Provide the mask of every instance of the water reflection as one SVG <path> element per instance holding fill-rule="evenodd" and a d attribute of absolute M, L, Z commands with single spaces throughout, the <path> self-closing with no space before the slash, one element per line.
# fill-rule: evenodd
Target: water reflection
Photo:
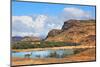
<path fill-rule="evenodd" d="M 74 51 L 71 49 L 60 50 L 62 49 L 58 50 L 48 50 L 38 51 L 24 52 L 12 52 L 12 56 L 14 57 L 18 57 L 25 58 L 25 55 L 29 56 L 31 58 L 62 58 L 66 56 L 74 54 Z"/>

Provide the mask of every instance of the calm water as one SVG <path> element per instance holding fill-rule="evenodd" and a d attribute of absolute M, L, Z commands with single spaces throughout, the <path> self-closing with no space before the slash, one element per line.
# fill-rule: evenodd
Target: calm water
<path fill-rule="evenodd" d="M 62 49 L 58 50 L 49 50 L 37 51 L 23 52 L 12 52 L 12 57 L 16 57 L 25 58 L 26 53 L 27 54 L 30 54 L 30 56 L 28 57 L 33 58 L 62 58 L 66 56 L 74 54 L 74 51 L 71 49 L 60 50 Z"/>

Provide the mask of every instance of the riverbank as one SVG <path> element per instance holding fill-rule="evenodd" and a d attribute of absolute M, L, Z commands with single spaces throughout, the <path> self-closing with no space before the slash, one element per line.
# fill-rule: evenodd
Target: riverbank
<path fill-rule="evenodd" d="M 52 50 L 65 49 L 78 49 L 83 48 L 81 49 L 90 48 L 95 48 L 95 46 L 85 46 L 81 45 L 83 46 L 68 46 L 60 47 L 56 47 L 44 48 L 39 48 L 27 49 L 12 49 L 12 51 L 17 52 L 24 52 L 35 51 L 48 50 Z"/>
<path fill-rule="evenodd" d="M 71 56 L 67 56 L 63 58 L 58 58 L 60 59 L 56 58 L 47 58 L 39 59 L 41 58 L 37 59 L 23 58 L 13 57 L 12 60 L 12 66 L 25 65 L 31 65 L 44 64 L 58 63 L 72 62 L 76 62 L 87 61 L 95 61 L 96 59 L 95 52 L 95 48 L 91 48 L 93 49 L 89 49 L 78 54 L 73 55 Z"/>

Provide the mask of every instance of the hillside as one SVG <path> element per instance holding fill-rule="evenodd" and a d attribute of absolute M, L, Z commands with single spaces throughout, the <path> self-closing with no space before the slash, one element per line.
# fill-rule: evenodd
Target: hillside
<path fill-rule="evenodd" d="M 95 45 L 95 36 L 96 38 L 95 34 L 96 36 L 95 29 L 96 28 L 95 25 L 96 27 L 95 20 L 67 20 L 69 21 L 65 21 L 63 27 L 62 25 L 62 29 L 60 30 L 55 30 L 57 29 L 52 30 L 49 32 L 47 37 L 45 41 L 50 41 L 59 42 L 57 41 L 64 42 L 69 42 L 80 43 L 84 44 L 82 43 L 87 43 L 94 42 Z M 55 31 L 57 32 L 54 32 Z"/>
<path fill-rule="evenodd" d="M 32 37 L 29 36 L 25 36 L 21 41 L 25 42 L 25 41 L 29 42 L 36 41 L 40 41 L 40 38 L 38 37 L 33 36 L 35 37 L 32 36 Z"/>
<path fill-rule="evenodd" d="M 22 40 L 23 38 L 24 40 L 24 37 L 18 36 L 13 36 L 12 38 L 12 42 L 17 42 Z"/>

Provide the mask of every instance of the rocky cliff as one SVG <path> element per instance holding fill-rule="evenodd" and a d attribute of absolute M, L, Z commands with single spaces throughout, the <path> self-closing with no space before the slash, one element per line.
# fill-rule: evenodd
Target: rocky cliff
<path fill-rule="evenodd" d="M 75 26 L 80 26 L 80 21 L 76 20 L 67 20 L 69 21 L 65 21 L 63 27 L 62 25 L 62 30 L 67 30 L 72 27 Z"/>
<path fill-rule="evenodd" d="M 60 34 L 62 31 L 62 30 L 57 29 L 53 29 L 48 33 L 47 38 L 49 37 L 53 37 Z"/>
<path fill-rule="evenodd" d="M 48 34 L 47 39 L 46 37 L 46 41 L 54 41 L 69 42 L 73 42 L 77 43 L 82 42 L 80 43 L 84 42 L 85 44 L 86 39 L 89 40 L 90 40 L 94 39 L 94 41 L 95 41 L 94 37 L 95 38 L 96 33 L 95 35 L 95 27 L 96 29 L 95 25 L 96 27 L 95 20 L 67 20 L 69 21 L 65 21 L 63 27 L 62 25 L 62 29 L 60 30 L 58 30 L 54 29 L 56 30 L 51 30 Z"/>

